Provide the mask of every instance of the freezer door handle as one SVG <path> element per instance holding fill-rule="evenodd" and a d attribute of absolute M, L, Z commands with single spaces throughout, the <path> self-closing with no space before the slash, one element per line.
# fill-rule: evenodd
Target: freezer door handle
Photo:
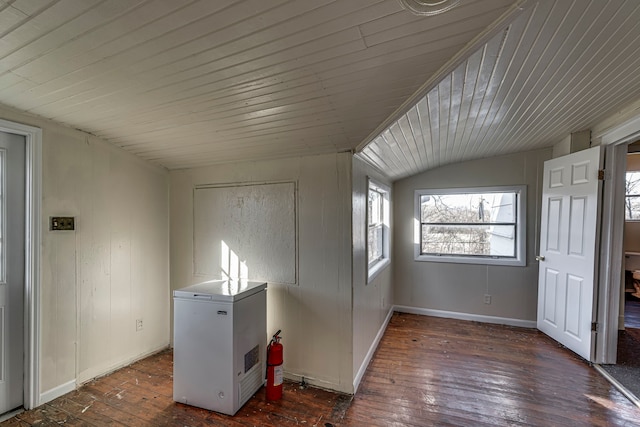
<path fill-rule="evenodd" d="M 196 299 L 207 300 L 211 300 L 212 298 L 212 296 L 211 295 L 203 294 L 195 294 L 192 296 Z"/>

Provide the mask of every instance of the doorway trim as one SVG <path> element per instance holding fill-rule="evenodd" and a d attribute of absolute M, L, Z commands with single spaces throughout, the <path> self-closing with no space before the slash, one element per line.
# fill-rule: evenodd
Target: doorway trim
<path fill-rule="evenodd" d="M 39 355 L 40 337 L 40 272 L 41 218 L 42 191 L 41 187 L 42 179 L 42 132 L 40 128 L 0 119 L 0 131 L 24 136 L 26 145 L 25 150 L 26 157 L 25 180 L 25 211 L 26 215 L 25 228 L 25 328 L 25 371 L 23 406 L 27 409 L 31 409 L 39 405 L 39 367 L 40 359 Z"/>
<path fill-rule="evenodd" d="M 600 326 L 596 340 L 595 363 L 606 364 L 615 364 L 617 356 L 618 328 L 621 299 L 622 273 L 624 269 L 624 249 L 622 244 L 624 233 L 624 211 L 623 206 L 627 148 L 628 143 L 640 138 L 640 115 L 620 125 L 608 130 L 601 135 L 601 145 L 605 146 L 605 175 L 603 199 L 600 270 L 599 280 L 600 284 L 597 296 L 597 321 Z"/>

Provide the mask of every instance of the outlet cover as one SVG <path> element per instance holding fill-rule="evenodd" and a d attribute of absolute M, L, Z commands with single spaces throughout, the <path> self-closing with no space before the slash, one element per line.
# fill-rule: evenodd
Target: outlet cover
<path fill-rule="evenodd" d="M 142 331 L 143 327 L 143 320 L 141 319 L 137 319 L 136 322 L 136 331 Z"/>
<path fill-rule="evenodd" d="M 484 303 L 487 304 L 491 304 L 491 296 L 492 295 L 486 294 L 484 296 Z"/>

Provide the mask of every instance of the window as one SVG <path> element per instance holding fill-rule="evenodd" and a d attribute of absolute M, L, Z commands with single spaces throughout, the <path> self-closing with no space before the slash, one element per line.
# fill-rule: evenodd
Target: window
<path fill-rule="evenodd" d="M 507 265 L 525 265 L 525 212 L 526 188 L 522 186 L 507 187 L 425 190 L 416 190 L 415 195 L 415 224 L 416 229 L 415 246 L 415 259 L 421 261 L 431 261 Z"/>
<path fill-rule="evenodd" d="M 625 219 L 629 221 L 636 221 L 640 220 L 640 172 L 626 172 L 625 191 Z"/>
<path fill-rule="evenodd" d="M 372 280 L 378 273 L 383 268 L 389 263 L 389 188 L 373 181 L 369 179 L 368 184 L 367 223 L 367 244 L 368 266 L 368 281 Z"/>

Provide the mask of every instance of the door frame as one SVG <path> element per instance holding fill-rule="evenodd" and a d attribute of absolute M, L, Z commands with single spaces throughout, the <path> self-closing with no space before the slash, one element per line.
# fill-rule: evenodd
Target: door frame
<path fill-rule="evenodd" d="M 26 216 L 25 227 L 25 296 L 24 300 L 25 332 L 25 370 L 23 406 L 27 409 L 31 409 L 39 405 L 40 323 L 40 255 L 41 238 L 42 170 L 42 132 L 40 128 L 0 119 L 0 131 L 24 136 L 26 145 L 25 150 L 26 157 L 25 174 L 25 212 Z"/>
<path fill-rule="evenodd" d="M 622 124 L 607 130 L 601 134 L 601 145 L 605 146 L 605 176 L 603 198 L 600 266 L 599 280 L 600 284 L 597 295 L 597 322 L 599 326 L 596 341 L 595 363 L 606 364 L 615 364 L 617 356 L 618 328 L 621 299 L 622 273 L 624 269 L 624 249 L 622 244 L 624 235 L 624 210 L 623 206 L 627 148 L 628 143 L 640 138 L 640 116 L 636 116 Z"/>

